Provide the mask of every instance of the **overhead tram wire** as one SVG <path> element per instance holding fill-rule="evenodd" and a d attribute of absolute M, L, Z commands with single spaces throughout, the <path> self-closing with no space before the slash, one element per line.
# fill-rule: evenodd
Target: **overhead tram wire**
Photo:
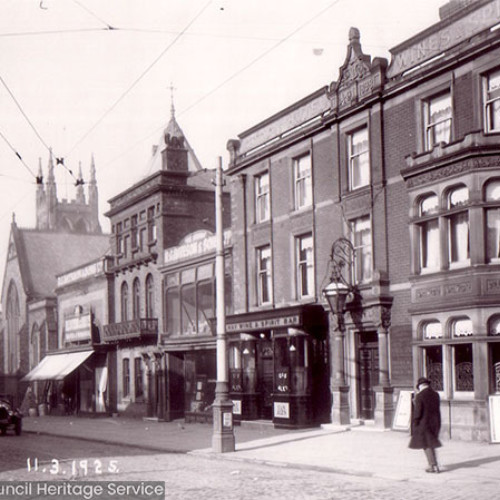
<path fill-rule="evenodd" d="M 323 9 L 291 32 L 285 38 L 279 39 L 278 43 L 267 49 L 242 68 L 241 68 L 227 78 L 218 85 L 197 100 L 186 108 L 177 113 L 180 116 L 189 111 L 210 96 L 219 90 L 228 83 L 262 59 L 305 27 L 342 1 L 343 0 L 335 0 Z M 124 156 L 130 151 L 147 139 L 148 139 L 157 133 L 161 129 L 165 127 L 163 126 L 158 127 L 144 138 L 139 140 L 128 149 L 109 161 L 104 167 L 108 166 Z"/>
<path fill-rule="evenodd" d="M 112 112 L 116 107 L 147 74 L 158 62 L 185 33 L 205 11 L 213 2 L 213 0 L 209 0 L 196 14 L 188 23 L 184 28 L 174 39 L 148 66 L 140 75 L 121 95 L 112 105 L 82 137 L 75 143 L 66 156 L 69 156 L 76 148 L 79 145 L 90 135 L 105 118 L 108 114 Z"/>
<path fill-rule="evenodd" d="M 16 156 L 30 173 L 37 181 L 38 184 L 39 179 L 38 177 L 25 162 L 20 154 L 5 136 L 1 131 L 0 135 L 5 142 L 14 153 Z"/>
<path fill-rule="evenodd" d="M 102 19 L 100 17 L 87 7 L 77 0 L 73 0 L 73 3 L 77 4 L 80 8 L 84 10 L 101 23 L 105 25 L 108 30 L 112 30 L 117 29 L 113 27 L 113 26 Z"/>

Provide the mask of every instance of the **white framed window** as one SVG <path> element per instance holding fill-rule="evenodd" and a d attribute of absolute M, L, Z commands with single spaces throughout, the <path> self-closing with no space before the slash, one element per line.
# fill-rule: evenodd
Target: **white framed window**
<path fill-rule="evenodd" d="M 485 221 L 486 227 L 486 256 L 487 262 L 500 262 L 500 180 L 492 180 L 486 185 L 485 194 L 485 200 L 487 204 Z"/>
<path fill-rule="evenodd" d="M 300 236 L 295 239 L 296 257 L 296 272 L 297 294 L 297 298 L 313 297 L 315 292 L 314 273 L 313 240 L 311 233 L 306 235 Z"/>
<path fill-rule="evenodd" d="M 372 240 L 371 221 L 369 215 L 352 220 L 350 225 L 351 235 L 351 239 L 354 249 L 354 260 L 353 277 L 355 283 L 362 283 L 370 281 L 372 277 Z"/>
<path fill-rule="evenodd" d="M 256 270 L 257 268 L 257 299 L 258 305 L 268 304 L 271 303 L 272 297 L 272 271 L 271 250 L 271 246 L 263 246 L 265 247 L 258 248 L 256 253 L 257 263 Z"/>
<path fill-rule="evenodd" d="M 452 125 L 452 101 L 451 94 L 448 92 L 424 101 L 425 150 L 430 150 L 439 143 L 443 143 L 447 144 L 451 141 Z"/>
<path fill-rule="evenodd" d="M 370 184 L 370 172 L 369 149 L 369 141 L 368 130 L 366 127 L 348 135 L 348 152 L 349 186 L 350 190 L 354 190 L 366 186 Z"/>
<path fill-rule="evenodd" d="M 466 265 L 470 263 L 469 224 L 469 219 L 468 210 L 454 213 L 448 217 L 448 236 L 449 258 L 450 267 Z M 454 210 L 463 206 L 467 205 L 469 197 L 468 189 L 463 186 L 451 190 L 448 194 L 448 210 Z"/>
<path fill-rule="evenodd" d="M 294 195 L 295 209 L 297 210 L 302 208 L 312 206 L 312 171 L 311 156 L 308 154 L 293 160 L 294 188 Z"/>
<path fill-rule="evenodd" d="M 486 132 L 500 132 L 500 70 L 496 70 L 487 75 L 484 79 L 484 107 L 485 129 Z"/>
<path fill-rule="evenodd" d="M 255 217 L 257 223 L 268 221 L 270 218 L 270 203 L 269 180 L 269 173 L 265 172 L 267 173 L 255 177 L 255 210 L 256 214 Z"/>
<path fill-rule="evenodd" d="M 419 249 L 419 266 L 421 272 L 429 272 L 438 270 L 440 265 L 439 221 L 437 217 L 422 221 L 418 224 L 420 248 Z M 422 199 L 419 204 L 419 216 L 424 217 L 430 217 L 438 212 L 439 203 L 438 198 L 435 194 L 431 194 Z"/>
<path fill-rule="evenodd" d="M 443 333 L 442 324 L 438 321 L 429 321 L 424 324 L 422 331 L 423 333 L 423 339 L 427 340 L 432 339 L 438 339 L 443 337 Z"/>

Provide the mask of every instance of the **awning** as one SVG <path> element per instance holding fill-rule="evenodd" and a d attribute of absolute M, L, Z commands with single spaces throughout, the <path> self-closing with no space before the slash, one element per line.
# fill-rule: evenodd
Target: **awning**
<path fill-rule="evenodd" d="M 22 381 L 53 380 L 61 380 L 63 379 L 81 365 L 94 351 L 92 350 L 88 350 L 84 351 L 70 352 L 54 354 L 50 354 L 43 358 L 41 362 L 22 379 Z"/>

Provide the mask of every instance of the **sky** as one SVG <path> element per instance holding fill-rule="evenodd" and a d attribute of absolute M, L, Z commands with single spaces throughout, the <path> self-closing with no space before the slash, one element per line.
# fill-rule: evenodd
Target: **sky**
<path fill-rule="evenodd" d="M 56 167 L 59 198 L 73 199 L 75 195 L 74 183 L 81 165 L 84 180 L 88 180 L 91 157 L 95 159 L 101 214 L 109 208 L 108 200 L 147 175 L 153 145 L 157 144 L 170 117 L 173 97 L 176 118 L 204 169 L 216 168 L 220 156 L 227 165 L 226 142 L 275 113 L 336 80 L 346 55 L 349 27 L 360 29 L 363 52 L 371 56 L 390 58 L 389 49 L 439 21 L 439 9 L 447 0 L 37 0 L 0 0 L 0 270 L 2 277 L 13 212 L 19 227 L 34 227 L 36 180 L 40 158 L 46 176 L 50 148 L 55 157 L 64 158 L 64 164 Z M 108 219 L 101 215 L 103 230 L 109 231 Z"/>

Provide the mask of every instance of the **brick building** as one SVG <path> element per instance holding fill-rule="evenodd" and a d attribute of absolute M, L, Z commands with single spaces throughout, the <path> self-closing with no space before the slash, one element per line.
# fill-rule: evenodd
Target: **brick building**
<path fill-rule="evenodd" d="M 451 1 L 440 9 L 440 22 L 391 49 L 391 61 L 363 54 L 359 31 L 351 27 L 345 61 L 336 80 L 229 141 L 232 213 L 235 315 L 228 317 L 228 330 L 242 384 L 231 395 L 245 418 L 270 417 L 279 426 L 303 426 L 331 420 L 342 423 L 360 421 L 384 427 L 392 426 L 395 403 L 401 390 L 411 390 L 417 377 L 426 374 L 441 393 L 444 430 L 452 437 L 487 440 L 495 423 L 496 393 L 500 391 L 499 221 L 500 193 L 499 133 L 500 43 L 500 4 L 499 0 Z M 349 293 L 346 305 L 332 314 L 322 292 L 333 276 L 326 270 L 338 263 L 339 249 L 348 253 L 341 279 L 334 282 L 336 298 L 340 295 L 340 282 Z"/>
<path fill-rule="evenodd" d="M 103 326 L 101 341 L 113 347 L 116 353 L 116 407 L 119 412 L 162 419 L 184 414 L 184 391 L 177 395 L 175 381 L 179 370 L 184 374 L 184 354 L 170 355 L 168 345 L 173 337 L 188 333 L 174 328 L 173 315 L 182 314 L 180 309 L 176 312 L 167 309 L 168 304 L 163 299 L 171 281 L 163 276 L 164 250 L 181 244 L 186 236 L 197 231 L 214 231 L 215 223 L 213 173 L 202 169 L 175 117 L 173 106 L 172 116 L 162 136 L 161 145 L 154 148 L 147 176 L 110 200 L 110 208 L 106 214 L 110 219 L 112 229 L 111 244 L 114 256 L 114 264 L 110 271 L 114 274 L 114 317 L 110 316 L 109 323 Z M 194 349 L 193 336 L 199 333 L 195 324 L 189 335 L 190 341 L 183 347 L 188 350 Z M 191 284 L 187 272 L 179 274 L 179 285 Z M 225 217 L 229 225 L 229 212 Z"/>

